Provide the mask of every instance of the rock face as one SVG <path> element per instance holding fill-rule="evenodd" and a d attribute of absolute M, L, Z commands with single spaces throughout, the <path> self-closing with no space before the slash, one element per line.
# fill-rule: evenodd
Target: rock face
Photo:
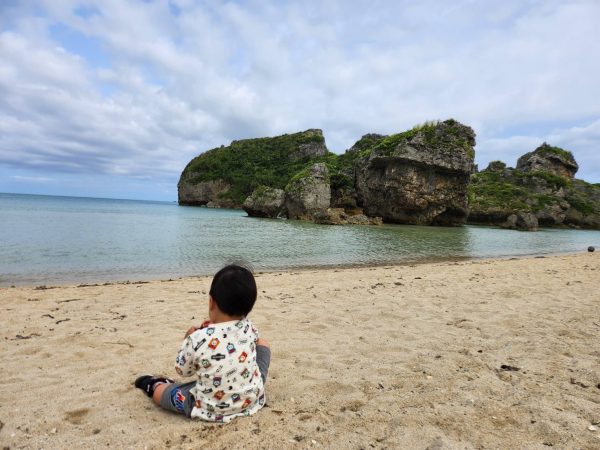
<path fill-rule="evenodd" d="M 600 229 L 600 186 L 587 183 L 573 178 L 578 166 L 571 153 L 560 148 L 544 144 L 533 151 L 524 155 L 518 160 L 517 169 L 502 167 L 500 162 L 491 163 L 486 170 L 472 176 L 469 192 L 470 213 L 468 223 L 498 225 L 507 228 L 533 230 L 540 226 L 576 227 Z"/>
<path fill-rule="evenodd" d="M 309 170 L 296 176 L 290 182 L 286 188 L 286 192 L 285 205 L 290 219 L 294 219 L 311 220 L 315 213 L 329 208 L 331 196 L 329 172 L 325 163 L 316 163 Z"/>
<path fill-rule="evenodd" d="M 427 124 L 404 133 L 387 137 L 382 140 L 358 161 L 356 168 L 356 187 L 358 202 L 368 216 L 380 216 L 387 222 L 427 225 L 459 225 L 465 223 L 468 214 L 467 187 L 474 164 L 474 155 L 475 135 L 472 129 L 453 120 L 449 120 L 435 124 Z"/>
<path fill-rule="evenodd" d="M 551 146 L 544 142 L 543 144 L 532 152 L 527 153 L 518 159 L 516 168 L 524 172 L 545 172 L 571 179 L 573 178 L 578 169 L 578 165 L 571 153 L 560 148 Z"/>
<path fill-rule="evenodd" d="M 329 208 L 326 210 L 317 211 L 313 216 L 313 220 L 315 223 L 329 225 L 382 225 L 382 217 L 368 217 L 362 213 L 354 214 L 350 214 L 343 208 Z"/>
<path fill-rule="evenodd" d="M 256 187 L 262 185 L 279 189 L 283 189 L 292 177 L 316 159 L 323 159 L 330 155 L 326 147 L 322 131 L 317 129 L 310 129 L 303 132 L 272 137 L 232 141 L 229 146 L 223 146 L 209 150 L 190 161 L 183 171 L 178 184 L 178 198 L 180 204 L 191 205 L 203 205 L 219 207 L 241 207 L 247 196 L 251 194 Z"/>
<path fill-rule="evenodd" d="M 301 160 L 317 158 L 328 154 L 328 150 L 325 143 L 322 130 L 318 129 L 309 129 L 303 133 L 311 134 L 315 137 L 320 137 L 321 139 L 299 144 L 295 150 L 290 153 L 290 158 L 296 160 Z"/>
<path fill-rule="evenodd" d="M 584 181 L 575 179 L 565 190 L 565 200 L 568 204 L 568 208 L 565 214 L 564 225 L 590 229 L 600 229 L 600 184 L 591 184 Z"/>
<path fill-rule="evenodd" d="M 271 188 L 263 186 L 258 188 L 244 201 L 243 208 L 251 217 L 259 217 L 276 218 L 286 216 L 287 212 L 285 206 L 285 192 L 281 189 Z"/>
<path fill-rule="evenodd" d="M 186 177 L 182 177 L 178 184 L 178 194 L 179 204 L 183 205 L 204 206 L 208 205 L 212 207 L 231 208 L 237 205 L 232 201 L 226 197 L 231 188 L 230 184 L 221 179 L 195 183 L 189 182 L 190 174 Z"/>
<path fill-rule="evenodd" d="M 506 222 L 502 224 L 502 228 L 513 229 L 524 231 L 536 231 L 538 228 L 538 219 L 534 214 L 526 212 L 519 212 L 515 214 L 511 214 L 507 219 Z"/>
<path fill-rule="evenodd" d="M 428 123 L 395 135 L 366 134 L 341 156 L 327 151 L 321 130 L 311 129 L 304 132 L 274 137 L 242 140 L 210 150 L 193 159 L 183 171 L 178 186 L 179 204 L 219 207 L 243 207 L 251 217 L 285 217 L 327 224 L 368 224 L 386 222 L 427 225 L 459 225 L 465 223 L 467 214 L 469 223 L 503 226 L 507 228 L 533 230 L 540 226 L 563 226 L 600 229 L 600 184 L 595 185 L 573 178 L 579 167 L 570 152 L 545 143 L 519 159 L 516 170 L 499 161 L 494 161 L 483 171 L 477 172 L 474 163 L 475 134 L 472 129 L 451 119 L 443 122 Z"/>
<path fill-rule="evenodd" d="M 491 172 L 503 172 L 506 168 L 507 167 L 505 163 L 501 161 L 496 160 L 489 163 L 488 167 L 484 170 Z"/>
<path fill-rule="evenodd" d="M 331 179 L 331 204 L 332 208 L 343 208 L 347 211 L 358 208 L 358 195 L 355 184 L 355 174 L 357 167 L 357 162 L 368 153 L 383 140 L 388 136 L 373 133 L 364 135 L 349 149 L 343 154 L 339 156 L 338 161 L 337 173 L 332 174 Z"/>

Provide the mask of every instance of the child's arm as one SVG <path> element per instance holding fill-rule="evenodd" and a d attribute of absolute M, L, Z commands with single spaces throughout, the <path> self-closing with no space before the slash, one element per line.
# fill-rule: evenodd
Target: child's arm
<path fill-rule="evenodd" d="M 186 377 L 190 376 L 194 374 L 194 368 L 195 350 L 196 344 L 193 338 L 189 336 L 187 336 L 182 345 L 177 355 L 175 363 L 175 369 L 178 374 L 182 376 Z"/>
<path fill-rule="evenodd" d="M 185 335 L 185 337 L 187 337 L 197 330 L 202 329 L 210 325 L 210 321 L 209 320 L 205 320 L 201 325 L 202 326 L 198 327 L 193 326 L 188 329 Z"/>

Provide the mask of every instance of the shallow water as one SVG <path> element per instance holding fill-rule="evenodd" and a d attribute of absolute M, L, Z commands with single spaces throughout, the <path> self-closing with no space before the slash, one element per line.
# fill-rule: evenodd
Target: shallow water
<path fill-rule="evenodd" d="M 589 245 L 600 246 L 600 231 L 546 229 L 532 234 L 484 227 L 467 226 L 454 228 L 389 225 L 380 226 L 326 226 L 294 221 L 250 218 L 242 211 L 177 206 L 177 203 L 12 194 L 0 194 L 0 286 L 31 284 L 56 284 L 66 282 L 94 282 L 149 279 L 211 274 L 227 262 L 244 259 L 257 270 L 274 270 L 307 267 L 320 267 L 380 264 L 456 258 L 475 258 L 585 251 Z"/>

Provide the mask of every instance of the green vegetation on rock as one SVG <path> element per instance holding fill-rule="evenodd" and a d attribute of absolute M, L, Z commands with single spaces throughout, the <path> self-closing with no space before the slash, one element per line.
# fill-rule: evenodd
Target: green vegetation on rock
<path fill-rule="evenodd" d="M 536 170 L 529 172 L 524 172 L 515 170 L 513 175 L 529 178 L 539 178 L 545 180 L 549 184 L 557 188 L 569 186 L 572 182 L 568 178 L 555 174 L 549 171 L 543 170 Z"/>
<path fill-rule="evenodd" d="M 573 154 L 571 152 L 555 146 L 551 146 L 547 144 L 543 144 L 543 145 L 539 147 L 535 150 L 539 155 L 544 156 L 557 156 L 570 161 L 575 161 Z"/>
<path fill-rule="evenodd" d="M 571 181 L 553 174 L 542 171 L 530 172 L 529 173 L 513 170 L 510 177 L 505 177 L 502 173 L 491 171 L 485 171 L 471 175 L 471 183 L 468 189 L 469 205 L 472 210 L 478 211 L 503 210 L 515 212 L 519 211 L 528 212 L 538 212 L 553 204 L 557 203 L 560 199 L 557 195 L 553 195 L 547 192 L 555 192 L 559 188 L 570 185 Z M 537 178 L 548 184 L 539 192 L 531 186 L 530 181 Z"/>
<path fill-rule="evenodd" d="M 373 134 L 367 134 L 362 137 L 345 153 L 337 156 L 336 160 L 332 160 L 327 163 L 331 179 L 331 184 L 333 189 L 352 189 L 354 186 L 354 169 L 358 160 L 369 155 L 372 149 L 388 136 Z"/>
<path fill-rule="evenodd" d="M 399 144 L 410 140 L 420 133 L 424 135 L 426 142 L 435 145 L 440 143 L 436 141 L 435 132 L 438 126 L 442 122 L 438 121 L 428 121 L 421 124 L 415 125 L 412 129 L 399 133 L 388 136 L 382 140 L 375 146 L 370 149 L 363 150 L 363 155 L 368 155 L 371 151 L 375 151 L 380 154 L 385 155 L 389 155 L 393 154 Z M 451 118 L 450 120 L 454 122 Z"/>
<path fill-rule="evenodd" d="M 306 168 L 310 164 L 319 160 L 337 157 L 333 154 L 329 154 L 325 157 L 313 158 L 309 156 L 299 157 L 295 156 L 301 146 L 315 144 L 324 146 L 324 139 L 320 130 L 308 130 L 310 131 L 269 138 L 260 138 L 234 141 L 229 145 L 207 151 L 190 161 L 182 173 L 182 177 L 192 184 L 197 184 L 204 181 L 223 180 L 231 184 L 231 190 L 223 195 L 240 204 L 257 187 L 261 185 L 283 189 L 294 175 Z"/>
<path fill-rule="evenodd" d="M 465 136 L 466 127 L 451 119 L 443 122 L 427 122 L 402 133 L 389 136 L 370 134 L 364 136 L 355 144 L 351 150 L 342 155 L 337 155 L 327 151 L 321 130 L 309 130 L 304 132 L 269 138 L 260 138 L 234 141 L 228 146 L 223 146 L 209 150 L 195 158 L 186 166 L 181 177 L 182 186 L 193 186 L 204 182 L 222 180 L 231 186 L 229 191 L 219 193 L 217 198 L 230 200 L 235 204 L 241 205 L 246 197 L 252 193 L 255 188 L 262 185 L 284 190 L 291 183 L 308 175 L 312 165 L 321 162 L 325 163 L 328 169 L 332 189 L 345 189 L 350 190 L 354 188 L 354 171 L 359 160 L 375 151 L 379 154 L 391 154 L 397 151 L 398 144 L 403 141 L 408 141 L 419 135 L 424 137 L 418 143 L 426 148 L 433 147 L 444 152 L 464 146 L 471 155 L 473 150 L 468 132 Z"/>
<path fill-rule="evenodd" d="M 257 195 L 262 195 L 270 189 L 268 186 L 262 185 L 260 185 L 254 189 L 253 193 Z"/>
<path fill-rule="evenodd" d="M 470 208 L 484 211 L 491 210 L 508 210 L 523 211 L 528 210 L 528 206 L 525 200 L 527 196 L 527 189 L 505 180 L 498 172 L 484 171 L 471 176 L 471 182 L 468 188 L 468 196 Z"/>
<path fill-rule="evenodd" d="M 372 147 L 361 150 L 361 157 L 367 156 L 372 152 L 382 155 L 392 155 L 402 150 L 398 148 L 400 144 L 410 141 L 419 135 L 423 136 L 424 140 L 424 145 L 430 148 L 445 148 L 447 144 L 452 144 L 447 147 L 456 147 L 464 149 L 470 158 L 474 158 L 475 155 L 473 147 L 464 134 L 464 126 L 452 118 L 443 122 L 439 121 L 428 121 L 404 132 L 388 136 Z"/>
<path fill-rule="evenodd" d="M 585 215 L 594 214 L 600 215 L 600 184 L 594 184 L 588 183 L 583 180 L 575 179 L 566 192 L 565 198 L 571 205 L 571 206 L 580 212 Z"/>
<path fill-rule="evenodd" d="M 547 170 L 532 170 L 528 171 L 513 169 L 498 171 L 493 169 L 500 166 L 497 161 L 493 163 L 490 169 L 471 175 L 471 183 L 468 189 L 469 206 L 472 214 L 479 220 L 486 215 L 490 217 L 506 215 L 521 212 L 540 213 L 548 225 L 557 224 L 562 225 L 567 209 L 572 208 L 582 214 L 582 218 L 589 217 L 591 221 L 577 223 L 582 226 L 589 227 L 594 227 L 594 222 L 600 214 L 600 187 L 581 180 L 568 178 Z"/>

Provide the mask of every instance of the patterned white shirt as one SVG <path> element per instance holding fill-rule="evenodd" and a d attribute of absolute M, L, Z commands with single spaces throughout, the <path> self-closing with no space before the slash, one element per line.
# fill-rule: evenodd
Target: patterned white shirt
<path fill-rule="evenodd" d="M 265 405 L 264 387 L 257 361 L 256 343 L 259 334 L 248 318 L 238 320 L 209 325 L 205 328 L 197 330 L 185 339 L 177 356 L 175 368 L 181 376 L 197 376 L 196 386 L 189 391 L 196 401 L 190 417 L 216 422 L 228 422 L 238 416 L 253 414 Z"/>

